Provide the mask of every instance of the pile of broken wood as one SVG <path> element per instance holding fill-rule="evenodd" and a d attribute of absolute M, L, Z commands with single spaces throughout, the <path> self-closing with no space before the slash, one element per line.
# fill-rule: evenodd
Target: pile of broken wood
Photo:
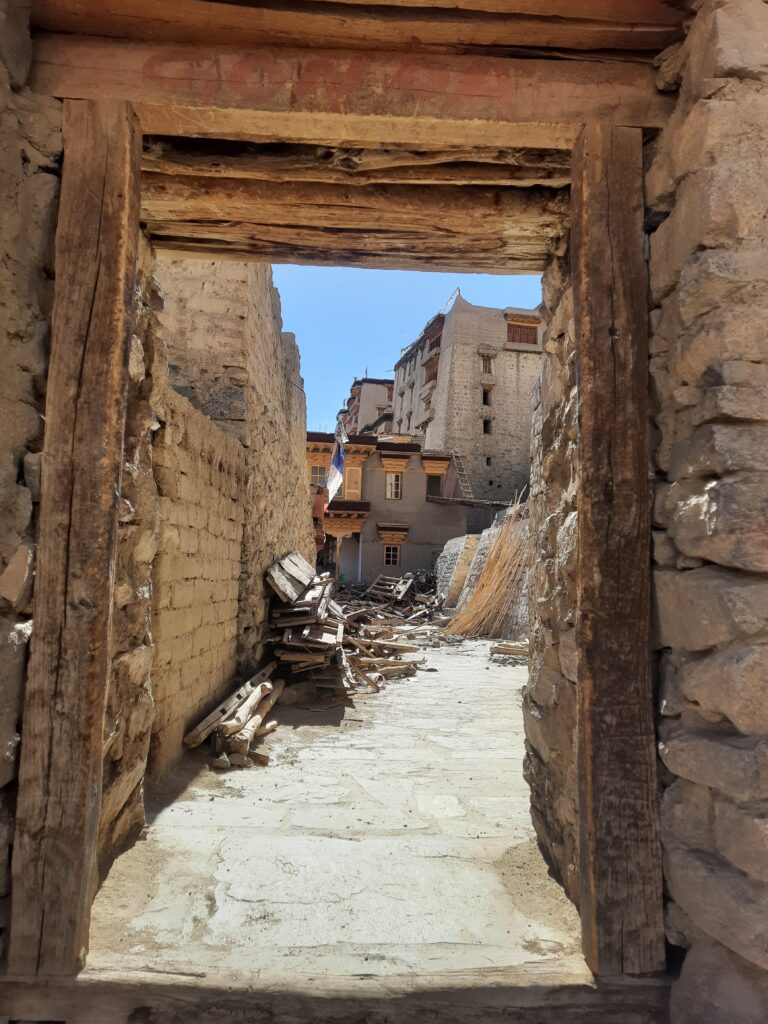
<path fill-rule="evenodd" d="M 423 640 L 433 630 L 427 619 L 434 613 L 434 602 L 429 601 L 414 613 L 411 606 L 394 608 L 400 597 L 374 596 L 338 603 L 333 597 L 333 581 L 328 574 L 318 575 L 300 553 L 293 551 L 267 569 L 266 578 L 275 595 L 270 614 L 270 631 L 266 637 L 270 652 L 268 663 L 254 676 L 241 684 L 184 738 L 190 749 L 209 741 L 215 768 L 242 767 L 269 763 L 269 756 L 254 750 L 263 737 L 277 729 L 277 721 L 267 718 L 275 703 L 315 708 L 354 694 L 378 692 L 387 680 L 409 676 L 426 667 L 423 661 L 403 658 L 419 652 L 420 648 L 413 640 Z M 415 600 L 418 596 L 411 585 L 406 589 Z"/>

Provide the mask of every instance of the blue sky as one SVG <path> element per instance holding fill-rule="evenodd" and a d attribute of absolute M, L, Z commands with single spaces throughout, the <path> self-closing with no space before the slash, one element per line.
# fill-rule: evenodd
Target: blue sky
<path fill-rule="evenodd" d="M 282 301 L 283 330 L 295 332 L 300 351 L 307 398 L 308 430 L 334 430 L 337 411 L 341 406 L 354 376 L 389 377 L 402 348 L 414 341 L 427 321 L 444 305 L 457 286 L 466 300 L 474 304 L 496 307 L 512 306 L 533 307 L 541 301 L 540 277 L 534 275 L 506 276 L 275 265 L 272 273 Z"/>

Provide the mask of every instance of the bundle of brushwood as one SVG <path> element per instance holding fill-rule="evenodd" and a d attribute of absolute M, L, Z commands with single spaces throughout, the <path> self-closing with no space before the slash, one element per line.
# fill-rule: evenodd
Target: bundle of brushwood
<path fill-rule="evenodd" d="M 525 503 L 517 500 L 512 504 L 490 545 L 485 563 L 472 593 L 467 603 L 445 628 L 446 633 L 460 636 L 497 638 L 502 636 L 504 627 L 524 579 L 528 560 L 527 546 L 516 527 L 525 509 Z"/>

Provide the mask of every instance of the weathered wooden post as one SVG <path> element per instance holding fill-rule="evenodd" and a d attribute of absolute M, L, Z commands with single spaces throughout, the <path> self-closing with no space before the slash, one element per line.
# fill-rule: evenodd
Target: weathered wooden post
<path fill-rule="evenodd" d="M 589 123 L 578 140 L 573 156 L 571 257 L 574 295 L 579 416 L 578 571 L 578 736 L 581 917 L 584 952 L 591 970 L 600 975 L 635 974 L 657 971 L 665 966 L 661 863 L 655 762 L 650 623 L 650 502 L 648 431 L 647 275 L 643 247 L 642 130 Z"/>
<path fill-rule="evenodd" d="M 91 905 L 96 887 L 98 828 L 101 796 L 104 717 L 111 661 L 110 640 L 119 490 L 125 423 L 128 355 L 131 332 L 139 226 L 141 133 L 130 105 L 124 102 L 67 101 L 64 105 L 64 161 L 55 251 L 56 280 L 47 398 L 32 646 L 23 717 L 16 830 L 13 852 L 9 973 L 21 975 L 69 975 L 80 968 L 87 947 Z"/>

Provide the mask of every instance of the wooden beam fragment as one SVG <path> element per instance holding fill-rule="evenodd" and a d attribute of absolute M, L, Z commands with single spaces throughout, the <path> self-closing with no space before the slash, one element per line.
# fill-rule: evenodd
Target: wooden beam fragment
<path fill-rule="evenodd" d="M 118 505 L 126 406 L 127 361 L 132 321 L 138 238 L 141 139 L 137 121 L 126 102 L 73 102 L 64 104 L 64 162 L 55 249 L 56 282 L 48 382 L 34 616 L 35 625 L 23 715 L 16 831 L 14 842 L 9 971 L 21 975 L 69 975 L 77 971 L 87 950 L 90 911 L 96 885 L 96 861 L 102 778 L 104 716 L 111 660 L 110 643 Z"/>
<path fill-rule="evenodd" d="M 588 125 L 576 145 L 573 164 L 571 257 L 575 310 L 577 376 L 579 391 L 578 578 L 577 589 L 580 902 L 584 954 L 591 969 L 598 975 L 641 974 L 663 969 L 665 959 L 650 639 L 650 504 L 648 426 L 647 272 L 643 254 L 642 133 L 636 129 Z"/>
<path fill-rule="evenodd" d="M 213 3 L 208 0 L 174 0 L 173 4 L 160 4 L 150 0 L 36 0 L 33 19 L 38 27 L 50 30 L 181 43 L 256 45 L 302 45 L 309 38 L 315 48 L 374 49 L 444 52 L 475 52 L 486 46 L 496 51 L 551 47 L 560 50 L 659 51 L 679 39 L 683 14 L 668 10 L 663 17 L 658 0 L 644 0 L 646 9 L 643 13 L 640 0 L 621 0 L 619 12 L 603 2 L 599 16 L 585 17 L 574 0 L 566 7 L 568 14 L 556 15 L 540 0 L 535 7 L 516 4 L 501 10 L 487 0 L 474 7 L 472 15 L 444 1 L 427 9 L 419 3 L 375 4 L 359 0 L 342 4 L 299 0 L 282 0 L 278 5 L 254 2 Z"/>
<path fill-rule="evenodd" d="M 343 186 L 314 183 L 283 183 L 144 173 L 141 214 L 157 247 L 173 250 L 239 254 L 240 258 L 357 266 L 412 266 L 501 271 L 542 269 L 565 228 L 568 206 L 566 190 L 432 186 Z"/>
<path fill-rule="evenodd" d="M 145 133 L 353 145 L 388 144 L 453 146 L 496 145 L 503 147 L 570 148 L 584 122 L 591 121 L 647 127 L 663 127 L 674 106 L 674 97 L 658 92 L 652 66 L 612 61 L 533 59 L 381 52 L 358 52 L 286 48 L 153 44 L 89 37 L 43 35 L 36 40 L 32 85 L 37 92 L 67 98 L 119 98 L 133 102 Z"/>
<path fill-rule="evenodd" d="M 218 140 L 185 140 L 145 138 L 142 165 L 144 171 L 172 176 L 188 175 L 198 177 L 229 178 L 282 183 L 297 182 L 348 185 L 395 184 L 428 185 L 471 185 L 527 187 L 541 185 L 558 188 L 570 183 L 570 151 L 457 147 L 449 149 L 364 148 L 241 143 Z"/>

